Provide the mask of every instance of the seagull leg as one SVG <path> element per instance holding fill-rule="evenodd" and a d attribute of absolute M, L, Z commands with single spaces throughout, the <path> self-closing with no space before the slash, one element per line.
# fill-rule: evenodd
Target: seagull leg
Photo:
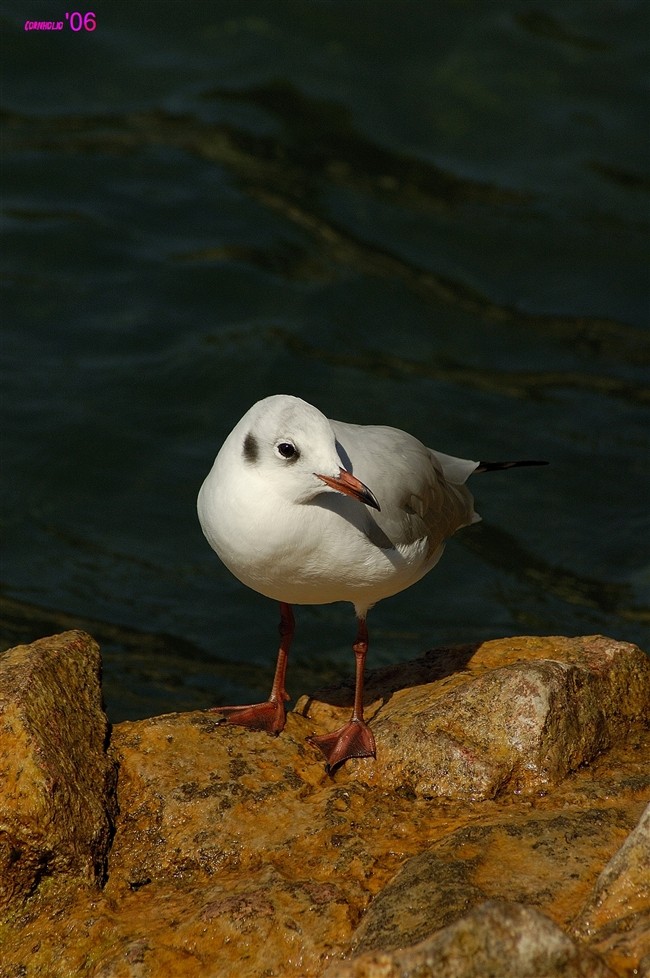
<path fill-rule="evenodd" d="M 319 748 L 326 758 L 329 770 L 333 769 L 348 759 L 355 757 L 376 757 L 375 739 L 370 729 L 363 719 L 363 693 L 365 661 L 368 648 L 368 633 L 365 617 L 359 617 L 357 636 L 353 648 L 356 666 L 354 707 L 350 720 L 342 727 L 332 733 L 308 738 L 308 742 Z"/>
<path fill-rule="evenodd" d="M 212 707 L 209 712 L 223 714 L 222 722 L 244 726 L 254 730 L 263 730 L 271 734 L 277 735 L 284 729 L 286 718 L 285 701 L 290 698 L 284 686 L 289 652 L 295 629 L 295 622 L 291 606 L 286 603 L 280 603 L 281 618 L 279 627 L 280 643 L 274 679 L 270 696 L 267 702 L 242 706 Z"/>

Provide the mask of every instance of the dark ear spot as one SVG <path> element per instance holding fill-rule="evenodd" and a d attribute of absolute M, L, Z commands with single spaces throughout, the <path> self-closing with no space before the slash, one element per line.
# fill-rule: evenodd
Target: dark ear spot
<path fill-rule="evenodd" d="M 246 462 L 253 464 L 258 460 L 259 452 L 258 442 L 251 432 L 249 432 L 244 439 L 243 448 L 243 455 Z"/>

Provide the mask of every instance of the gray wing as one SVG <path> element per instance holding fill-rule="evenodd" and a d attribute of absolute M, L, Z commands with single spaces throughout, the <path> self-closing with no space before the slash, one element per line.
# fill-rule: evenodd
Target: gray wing
<path fill-rule="evenodd" d="M 367 513 L 393 546 L 405 546 L 426 538 L 428 552 L 432 554 L 458 529 L 479 519 L 473 508 L 473 498 L 463 483 L 479 463 L 454 458 L 433 452 L 411 435 L 396 428 L 373 426 L 359 426 L 332 421 L 341 463 L 374 492 L 382 511 Z"/>

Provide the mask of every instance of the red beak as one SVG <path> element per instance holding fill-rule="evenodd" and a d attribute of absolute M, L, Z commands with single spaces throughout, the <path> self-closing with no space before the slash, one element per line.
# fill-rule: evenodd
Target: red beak
<path fill-rule="evenodd" d="M 315 473 L 316 477 L 335 490 L 352 497 L 380 512 L 380 507 L 373 493 L 359 480 L 345 469 L 341 468 L 338 476 L 333 477 Z"/>

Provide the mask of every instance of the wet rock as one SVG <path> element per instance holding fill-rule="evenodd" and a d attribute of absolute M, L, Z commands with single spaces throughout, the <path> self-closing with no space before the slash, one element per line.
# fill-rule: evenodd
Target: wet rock
<path fill-rule="evenodd" d="M 75 877 L 90 883 L 101 883 L 105 874 L 115 808 L 113 798 L 116 768 L 107 755 L 108 723 L 102 706 L 99 648 L 86 633 L 71 631 L 2 653 L 0 659 L 0 912 L 18 908 L 44 878 L 56 876 Z"/>
<path fill-rule="evenodd" d="M 574 922 L 573 932 L 583 940 L 587 940 L 602 954 L 615 964 L 618 974 L 650 975 L 650 804 L 645 810 L 637 826 L 603 870 L 581 912 Z"/>
<path fill-rule="evenodd" d="M 530 811 L 520 814 L 509 812 L 504 817 L 461 828 L 407 861 L 396 876 L 374 900 L 351 941 L 354 954 L 372 950 L 390 950 L 416 943 L 451 923 L 478 904 L 490 899 L 517 901 L 524 904 L 543 905 L 557 922 L 567 925 L 566 907 L 575 905 L 594 864 L 594 849 L 612 851 L 634 825 L 634 817 L 620 809 L 593 808 L 588 811 L 534 814 Z M 563 866 L 563 873 L 557 874 L 557 865 Z"/>
<path fill-rule="evenodd" d="M 574 941 L 542 913 L 530 906 L 489 900 L 473 910 L 460 920 L 443 929 L 427 940 L 414 946 L 391 952 L 370 952 L 345 963 L 331 966 L 323 978 L 415 978 L 485 978 L 490 975 L 504 978 L 615 978 L 615 974 L 598 956 Z"/>
<path fill-rule="evenodd" d="M 118 724 L 113 728 L 109 755 L 119 766 L 118 811 L 104 888 L 78 886 L 76 876 L 54 875 L 27 898 L 19 888 L 11 917 L 0 923 L 1 978 L 204 978 L 321 978 L 328 967 L 356 968 L 382 955 L 395 968 L 395 957 L 447 936 L 450 956 L 460 956 L 464 920 L 481 927 L 485 942 L 477 960 L 490 961 L 490 925 L 507 955 L 518 927 L 532 947 L 555 948 L 548 967 L 564 957 L 569 977 L 578 946 L 589 966 L 582 977 L 608 974 L 600 958 L 587 950 L 592 937 L 570 930 L 607 864 L 636 825 L 650 796 L 647 762 L 650 737 L 633 715 L 642 703 L 643 686 L 633 686 L 644 667 L 623 647 L 631 687 L 617 721 L 607 699 L 603 728 L 617 737 L 596 758 L 536 794 L 503 790 L 492 799 L 426 797 L 406 785 L 396 789 L 373 779 L 373 762 L 349 763 L 328 775 L 319 753 L 305 742 L 331 705 L 314 701 L 315 720 L 293 711 L 280 738 L 219 723 L 215 714 L 197 712 Z M 426 694 L 424 705 L 512 663 L 523 662 L 529 648 L 533 666 L 564 640 L 520 640 L 459 649 L 370 675 L 369 689 L 378 710 L 384 697 Z M 584 639 L 585 649 L 574 643 L 575 665 L 587 671 L 602 653 Z M 61 750 L 60 776 L 75 780 L 66 759 L 77 748 L 51 737 L 47 750 Z M 56 730 L 58 694 L 45 699 L 41 727 Z M 616 928 L 621 915 L 613 902 L 601 921 Z M 507 901 L 506 909 L 485 916 L 485 900 Z M 56 656 L 50 664 L 54 692 L 61 685 Z M 641 961 L 629 932 L 626 961 Z M 602 952 L 610 968 L 618 960 L 608 944 Z M 86 755 L 88 733 L 76 730 Z M 548 724 L 557 723 L 550 707 Z"/>
<path fill-rule="evenodd" d="M 377 743 L 377 760 L 358 760 L 351 763 L 360 776 L 381 787 L 411 790 L 418 796 L 483 799 L 506 793 L 532 793 L 547 789 L 624 737 L 631 725 L 650 714 L 650 659 L 635 646 L 596 636 L 583 638 L 520 638 L 487 642 L 466 654 L 464 669 L 445 675 L 441 652 L 431 653 L 411 666 L 418 683 L 392 669 L 376 672 L 368 684 L 369 714 Z M 324 730 L 341 723 L 346 712 L 325 693 L 299 703 L 295 709 L 309 713 Z"/>
<path fill-rule="evenodd" d="M 195 967 L 220 970 L 217 974 L 240 974 L 242 945 L 257 963 L 249 974 L 318 974 L 326 962 L 335 938 L 347 944 L 369 898 L 364 883 L 376 864 L 375 844 L 364 839 L 361 825 L 351 828 L 349 812 L 361 807 L 365 799 L 359 788 L 341 792 L 332 785 L 305 739 L 311 729 L 304 719 L 291 715 L 283 736 L 277 739 L 219 723 L 217 718 L 201 712 L 117 725 L 111 746 L 120 765 L 119 804 L 124 817 L 112 851 L 106 895 L 140 907 L 152 891 L 156 896 L 146 923 L 152 946 L 142 953 L 153 975 L 160 959 L 157 934 L 180 961 L 187 959 L 187 946 L 196 944 L 198 935 L 210 935 L 204 947 L 197 946 Z M 169 928 L 181 916 L 182 924 Z"/>

